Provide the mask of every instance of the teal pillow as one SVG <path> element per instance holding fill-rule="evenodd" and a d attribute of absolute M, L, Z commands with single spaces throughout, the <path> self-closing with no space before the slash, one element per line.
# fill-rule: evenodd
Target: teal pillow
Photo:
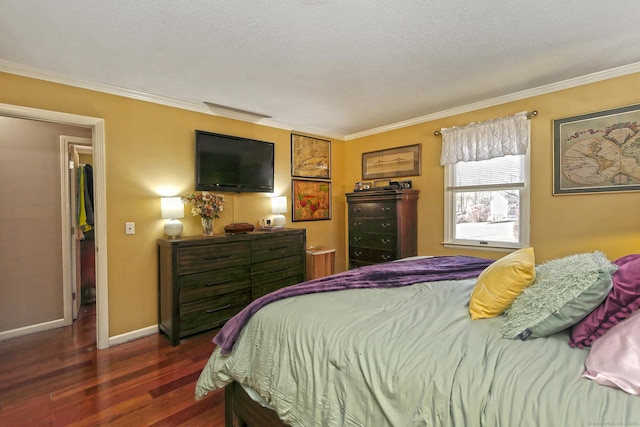
<path fill-rule="evenodd" d="M 572 326 L 590 313 L 605 299 L 612 287 L 612 274 L 618 267 L 601 252 L 577 254 L 554 260 L 536 266 L 536 278 L 532 285 L 524 290 L 516 299 L 506 314 L 501 331 L 505 338 L 514 339 L 523 339 L 548 336 Z"/>

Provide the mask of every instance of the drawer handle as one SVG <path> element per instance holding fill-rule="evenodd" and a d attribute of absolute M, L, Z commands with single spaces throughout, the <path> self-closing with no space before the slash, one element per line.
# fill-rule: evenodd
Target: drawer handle
<path fill-rule="evenodd" d="M 208 261 L 211 260 L 219 259 L 223 258 L 227 258 L 231 257 L 231 254 L 225 254 L 227 255 L 213 256 L 205 257 L 204 259 Z"/>
<path fill-rule="evenodd" d="M 277 247 L 271 247 L 270 246 L 269 251 L 273 251 L 278 250 L 285 249 L 289 246 L 281 246 Z"/>
<path fill-rule="evenodd" d="M 362 223 L 360 222 L 355 222 L 352 224 L 356 227 L 358 227 L 362 225 Z"/>
<path fill-rule="evenodd" d="M 212 283 L 207 283 L 203 286 L 207 287 L 214 286 L 231 282 L 231 279 L 221 281 Z"/>
<path fill-rule="evenodd" d="M 352 239 L 356 242 L 358 242 L 362 240 L 362 237 L 358 236 L 357 236 Z"/>
<path fill-rule="evenodd" d="M 277 270 L 270 270 L 269 273 L 276 273 L 286 271 L 288 270 L 288 267 L 284 267 L 286 268 L 282 268 Z"/>
<path fill-rule="evenodd" d="M 389 239 L 383 238 L 382 240 L 381 238 L 381 242 L 384 244 L 388 244 L 392 241 Z"/>
<path fill-rule="evenodd" d="M 387 261 L 391 259 L 391 256 L 387 255 L 383 255 L 381 256 L 382 260 Z"/>
<path fill-rule="evenodd" d="M 362 252 L 360 251 L 355 251 L 354 254 L 356 257 L 360 257 L 362 254 Z"/>
<path fill-rule="evenodd" d="M 390 208 L 388 207 L 383 207 L 381 208 L 383 212 L 389 212 L 390 210 Z"/>
<path fill-rule="evenodd" d="M 359 207 L 352 209 L 355 210 L 353 211 L 357 213 L 361 212 L 361 208 Z"/>
<path fill-rule="evenodd" d="M 231 304 L 228 304 L 226 305 L 218 308 L 212 309 L 205 310 L 207 314 L 211 314 L 219 311 L 227 309 L 231 307 Z"/>
<path fill-rule="evenodd" d="M 392 225 L 389 223 L 385 223 L 381 224 L 382 228 L 388 228 Z"/>

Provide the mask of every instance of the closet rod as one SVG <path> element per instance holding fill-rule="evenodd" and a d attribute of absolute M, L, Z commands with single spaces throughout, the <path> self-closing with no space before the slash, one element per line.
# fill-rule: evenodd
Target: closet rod
<path fill-rule="evenodd" d="M 538 115 L 538 111 L 536 110 L 532 110 L 534 111 L 528 112 L 526 114 L 527 118 L 530 119 L 533 117 L 535 117 Z M 439 136 L 441 135 L 441 131 L 439 130 L 434 131 L 434 133 L 435 136 Z"/>

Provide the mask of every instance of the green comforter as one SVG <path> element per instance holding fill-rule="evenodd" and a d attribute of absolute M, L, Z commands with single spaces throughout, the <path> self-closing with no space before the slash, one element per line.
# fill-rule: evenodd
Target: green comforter
<path fill-rule="evenodd" d="M 471 321 L 466 308 L 475 279 L 423 283 L 395 289 L 358 289 L 299 296 L 272 303 L 255 314 L 242 331 L 232 353 L 223 356 L 217 348 L 202 372 L 196 387 L 196 399 L 235 380 L 252 388 L 276 410 L 282 420 L 294 426 L 492 426 L 559 426 L 640 425 L 640 398 L 595 383 L 582 377 L 587 350 L 569 348 L 567 333 L 525 341 L 503 339 L 500 333 L 501 318 Z"/>

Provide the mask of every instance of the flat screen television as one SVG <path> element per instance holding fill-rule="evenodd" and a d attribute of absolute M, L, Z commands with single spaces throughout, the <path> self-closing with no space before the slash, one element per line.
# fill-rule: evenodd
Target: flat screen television
<path fill-rule="evenodd" d="M 215 133 L 200 130 L 196 130 L 195 134 L 196 150 L 195 156 L 196 190 L 228 192 L 273 192 L 274 186 L 274 143 Z"/>

